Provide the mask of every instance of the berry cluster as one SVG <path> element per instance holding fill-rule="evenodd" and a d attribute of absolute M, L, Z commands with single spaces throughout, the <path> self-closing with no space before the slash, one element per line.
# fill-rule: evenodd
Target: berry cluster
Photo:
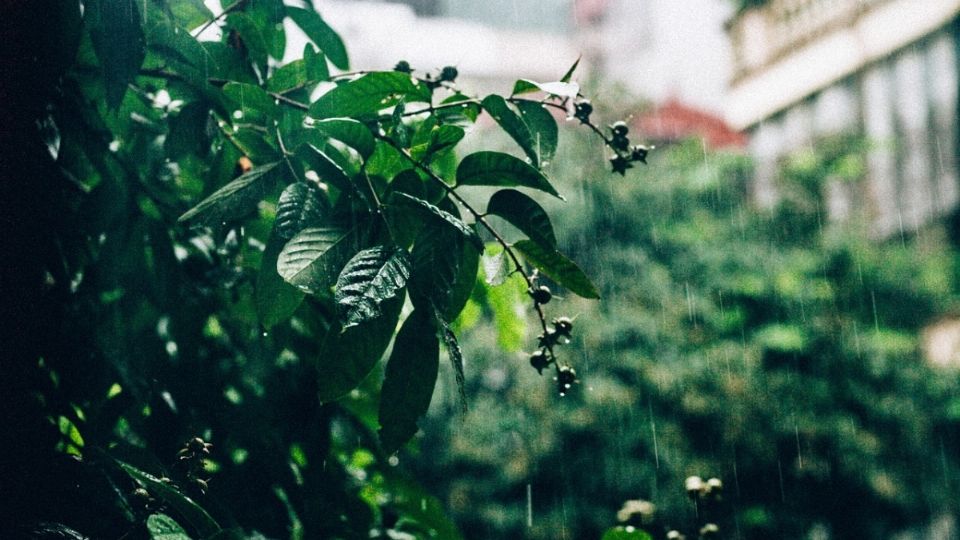
<path fill-rule="evenodd" d="M 633 162 L 640 162 L 646 164 L 646 158 L 651 148 L 643 145 L 631 145 L 628 135 L 629 128 L 625 121 L 618 121 L 608 127 L 611 133 L 609 139 L 591 122 L 590 117 L 594 110 L 590 101 L 586 99 L 581 99 L 574 104 L 573 117 L 577 119 L 582 123 L 591 127 L 599 134 L 604 137 L 605 142 L 614 152 L 614 156 L 609 159 L 611 163 L 613 172 L 625 175 L 626 170 L 633 167 Z"/>
<path fill-rule="evenodd" d="M 434 90 L 446 83 L 454 83 L 459 75 L 457 68 L 453 66 L 444 66 L 438 74 L 434 75 L 430 73 L 426 73 L 420 81 L 427 86 L 430 90 Z M 393 70 L 397 72 L 412 74 L 414 70 L 407 61 L 401 60 L 394 66 Z"/>
<path fill-rule="evenodd" d="M 200 474 L 204 472 L 204 461 L 206 457 L 210 455 L 210 451 L 212 444 L 205 441 L 199 437 L 195 437 L 191 439 L 178 451 L 177 456 L 176 466 L 184 471 L 184 477 L 188 485 L 202 495 L 207 492 L 209 479 L 201 478 Z"/>

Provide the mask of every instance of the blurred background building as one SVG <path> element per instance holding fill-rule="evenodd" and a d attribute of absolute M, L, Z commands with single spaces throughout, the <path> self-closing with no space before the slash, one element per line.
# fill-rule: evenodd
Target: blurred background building
<path fill-rule="evenodd" d="M 761 206 L 771 206 L 779 200 L 775 180 L 784 155 L 823 138 L 842 134 L 863 136 L 868 146 L 865 176 L 858 182 L 835 180 L 827 186 L 830 217 L 840 220 L 854 214 L 869 221 L 874 235 L 885 238 L 899 230 L 915 230 L 933 218 L 949 213 L 957 205 L 957 18 L 960 0 L 773 0 L 743 9 L 729 21 L 728 29 L 734 52 L 734 65 L 725 116 L 734 128 L 744 130 L 750 135 L 750 152 L 756 161 L 753 197 Z"/>

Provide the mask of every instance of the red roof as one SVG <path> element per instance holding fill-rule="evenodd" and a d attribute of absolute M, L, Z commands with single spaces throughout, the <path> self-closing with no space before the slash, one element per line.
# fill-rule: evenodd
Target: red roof
<path fill-rule="evenodd" d="M 735 131 L 726 124 L 722 118 L 708 112 L 686 105 L 675 99 L 671 99 L 653 110 L 640 116 L 635 123 L 643 137 L 650 140 L 673 141 L 696 137 L 703 138 L 709 148 L 715 149 L 727 147 L 744 148 L 748 142 L 745 134 Z"/>

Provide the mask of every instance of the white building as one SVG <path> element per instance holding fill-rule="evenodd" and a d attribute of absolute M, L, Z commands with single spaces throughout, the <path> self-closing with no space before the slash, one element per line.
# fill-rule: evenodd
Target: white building
<path fill-rule="evenodd" d="M 745 10 L 730 21 L 729 32 L 734 50 L 734 70 L 726 113 L 728 123 L 751 134 L 750 151 L 758 163 L 753 187 L 755 200 L 762 206 L 772 206 L 778 199 L 776 180 L 779 165 L 786 154 L 826 136 L 839 133 L 863 134 L 870 145 L 866 177 L 857 185 L 834 183 L 825 187 L 832 217 L 844 220 L 852 211 L 868 220 L 875 235 L 883 238 L 899 230 L 916 230 L 930 220 L 953 211 L 958 201 L 957 155 L 958 43 L 957 17 L 960 12 L 960 0 L 771 0 L 762 7 Z"/>

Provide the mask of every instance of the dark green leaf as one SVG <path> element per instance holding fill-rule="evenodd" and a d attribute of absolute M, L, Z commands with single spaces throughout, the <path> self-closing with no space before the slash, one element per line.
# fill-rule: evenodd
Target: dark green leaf
<path fill-rule="evenodd" d="M 327 334 L 317 359 L 318 381 L 318 396 L 321 402 L 328 402 L 343 396 L 359 385 L 380 359 L 396 329 L 397 323 L 405 295 L 401 295 L 383 302 L 381 306 L 381 316 L 341 331 L 339 325 L 334 325 Z"/>
<path fill-rule="evenodd" d="M 519 79 L 521 80 L 516 81 L 514 87 L 512 91 L 512 95 L 520 95 L 526 93 L 535 92 L 540 90 L 538 84 L 532 81 L 524 79 Z"/>
<path fill-rule="evenodd" d="M 475 185 L 517 187 L 515 186 L 534 188 L 562 198 L 542 173 L 535 168 L 515 157 L 504 153 L 484 151 L 471 154 L 463 159 L 457 169 L 456 175 L 458 185 Z"/>
<path fill-rule="evenodd" d="M 375 140 L 369 129 L 362 123 L 353 119 L 343 118 L 334 118 L 318 121 L 313 126 L 322 133 L 327 136 L 340 141 L 357 151 L 365 161 L 373 153 L 375 146 Z"/>
<path fill-rule="evenodd" d="M 304 47 L 303 59 L 305 63 L 306 73 L 308 80 L 315 81 L 327 81 L 330 77 L 329 70 L 324 53 L 315 51 L 314 47 L 308 43 Z"/>
<path fill-rule="evenodd" d="M 425 210 L 431 215 L 441 220 L 450 225 L 458 232 L 474 244 L 479 251 L 483 251 L 483 242 L 476 231 L 465 223 L 459 218 L 450 213 L 435 206 L 426 201 L 405 193 L 399 191 L 394 193 L 394 200 L 404 204 L 410 205 Z"/>
<path fill-rule="evenodd" d="M 209 117 L 209 111 L 203 102 L 194 102 L 186 105 L 169 120 L 169 131 L 164 144 L 170 158 L 178 158 L 190 154 L 205 155 L 205 150 L 209 149 L 209 139 L 205 133 L 206 124 Z"/>
<path fill-rule="evenodd" d="M 516 190 L 507 189 L 499 191 L 492 196 L 486 210 L 487 214 L 499 216 L 516 227 L 529 238 L 539 244 L 545 249 L 555 249 L 557 243 L 549 217 L 542 207 L 530 197 Z"/>
<path fill-rule="evenodd" d="M 289 318 L 296 310 L 302 302 L 304 297 L 304 292 L 284 281 L 277 271 L 277 263 L 278 257 L 284 245 L 284 240 L 279 234 L 279 221 L 268 239 L 261 263 L 257 278 L 255 302 L 258 316 L 263 327 L 269 328 Z"/>
<path fill-rule="evenodd" d="M 245 114 L 244 120 L 248 122 L 251 120 L 247 117 L 251 111 L 264 115 L 269 118 L 273 118 L 279 116 L 275 99 L 260 87 L 252 84 L 245 83 L 229 82 L 223 88 L 224 94 L 234 102 Z"/>
<path fill-rule="evenodd" d="M 416 308 L 408 317 L 398 333 L 387 365 L 380 399 L 379 420 L 380 426 L 379 435 L 385 453 L 394 453 L 417 433 L 417 420 L 427 413 L 438 374 L 439 344 L 432 314 Z"/>
<path fill-rule="evenodd" d="M 324 200 L 319 188 L 310 183 L 302 182 L 296 182 L 286 187 L 280 196 L 276 212 L 275 229 L 279 237 L 284 240 L 289 240 L 306 227 L 319 226 L 323 220 L 325 215 Z"/>
<path fill-rule="evenodd" d="M 298 59 L 279 67 L 270 77 L 266 82 L 266 89 L 271 92 L 284 93 L 296 89 L 303 88 L 316 81 L 309 78 L 307 73 L 306 62 L 304 59 Z"/>
<path fill-rule="evenodd" d="M 135 480 L 145 486 L 148 491 L 166 503 L 170 508 L 174 510 L 182 517 L 203 537 L 214 535 L 221 530 L 216 521 L 201 507 L 191 499 L 183 494 L 179 490 L 155 477 L 121 461 L 117 461 L 118 465 Z"/>
<path fill-rule="evenodd" d="M 91 39 L 103 73 L 106 92 L 107 104 L 114 108 L 120 104 L 130 82 L 136 77 L 145 57 L 145 41 L 142 25 L 142 18 L 135 0 L 88 0 L 84 5 L 84 16 L 89 26 Z"/>
<path fill-rule="evenodd" d="M 526 260 L 556 282 L 578 295 L 585 298 L 599 298 L 599 292 L 589 279 L 577 265 L 556 250 L 548 249 L 531 240 L 522 240 L 512 244 L 514 248 L 521 252 Z"/>
<path fill-rule="evenodd" d="M 542 167 L 553 158 L 558 144 L 558 128 L 554 117 L 548 112 L 544 106 L 536 102 L 528 101 L 518 101 L 516 105 L 520 112 L 522 118 L 532 137 L 534 147 L 539 157 L 539 165 Z"/>
<path fill-rule="evenodd" d="M 375 114 L 381 110 L 394 104 L 393 98 L 404 98 L 408 101 L 429 101 L 430 93 L 423 87 L 415 83 L 408 74 L 396 72 L 373 72 L 339 85 L 322 96 L 310 106 L 310 115 L 319 118 L 326 118 L 338 116 L 349 117 Z"/>
<path fill-rule="evenodd" d="M 424 133 L 419 132 L 413 137 L 412 146 L 410 152 L 413 158 L 422 162 L 428 162 L 438 153 L 448 150 L 457 144 L 464 137 L 465 133 L 463 129 L 459 127 L 450 125 L 439 125 L 434 124 Z M 423 122 L 422 127 L 427 127 L 429 122 Z"/>
<path fill-rule="evenodd" d="M 267 64 L 271 45 L 268 38 L 263 31 L 263 27 L 256 18 L 244 13 L 234 12 L 227 16 L 227 25 L 238 33 L 245 47 L 249 60 L 256 64 L 261 73 L 266 73 Z"/>
<path fill-rule="evenodd" d="M 274 188 L 280 176 L 279 162 L 274 162 L 253 169 L 218 190 L 180 217 L 178 221 L 185 222 L 201 216 L 203 223 L 210 223 L 235 219 L 248 212 Z"/>
<path fill-rule="evenodd" d="M 346 231 L 342 229 L 315 227 L 302 230 L 284 246 L 278 257 L 277 264 L 278 273 L 289 283 L 306 292 L 313 294 L 326 293 L 335 283 L 344 265 L 359 251 L 361 236 L 357 229 Z"/>
<path fill-rule="evenodd" d="M 316 147 L 310 144 L 305 144 L 300 147 L 296 153 L 308 166 L 312 170 L 319 176 L 320 181 L 333 186 L 342 191 L 353 191 L 351 180 L 342 167 L 323 151 Z"/>
<path fill-rule="evenodd" d="M 434 310 L 435 319 L 438 326 L 455 374 L 455 378 L 458 390 L 461 412 L 466 413 L 468 408 L 467 403 L 465 387 L 465 381 L 464 364 L 462 352 L 456 336 L 448 323 L 443 317 L 439 310 Z"/>
<path fill-rule="evenodd" d="M 172 518 L 164 514 L 152 514 L 147 518 L 146 527 L 152 540 L 191 540 L 184 529 Z"/>
<path fill-rule="evenodd" d="M 573 64 L 563 76 L 560 80 L 560 82 L 566 83 L 570 81 L 578 66 L 580 62 L 582 57 L 578 56 L 577 60 Z"/>
<path fill-rule="evenodd" d="M 381 303 L 398 295 L 403 289 L 410 274 L 411 265 L 408 253 L 402 248 L 378 246 L 358 252 L 345 266 L 338 277 L 335 290 L 335 298 L 344 328 L 348 328 L 379 316 Z"/>
<path fill-rule="evenodd" d="M 540 157 L 534 137 L 529 128 L 520 115 L 511 108 L 504 98 L 496 94 L 485 97 L 482 103 L 483 107 L 490 115 L 503 129 L 509 135 L 517 142 L 535 166 L 540 166 Z"/>
<path fill-rule="evenodd" d="M 345 70 L 349 69 L 349 62 L 346 49 L 341 38 L 315 11 L 291 6 L 287 6 L 287 13 L 290 17 L 304 32 L 310 40 L 314 42 L 329 60 L 338 68 Z"/>

